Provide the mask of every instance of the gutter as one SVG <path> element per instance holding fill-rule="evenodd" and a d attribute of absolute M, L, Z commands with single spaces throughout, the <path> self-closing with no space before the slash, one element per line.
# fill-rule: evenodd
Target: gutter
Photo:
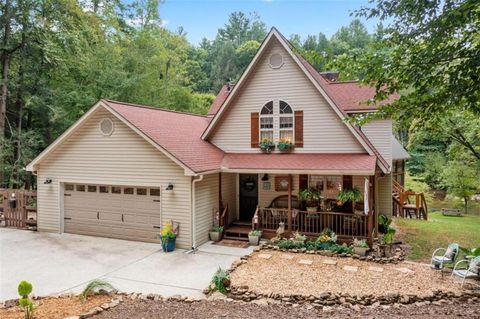
<path fill-rule="evenodd" d="M 191 226 L 192 232 L 192 246 L 191 250 L 186 253 L 193 253 L 197 250 L 196 243 L 196 196 L 195 187 L 196 183 L 202 181 L 204 177 L 204 175 L 199 175 L 198 178 L 193 178 L 192 181 L 192 228 Z"/>

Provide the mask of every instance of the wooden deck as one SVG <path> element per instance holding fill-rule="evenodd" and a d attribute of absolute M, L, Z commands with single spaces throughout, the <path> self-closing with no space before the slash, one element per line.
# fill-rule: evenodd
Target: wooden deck
<path fill-rule="evenodd" d="M 248 241 L 248 234 L 251 230 L 251 226 L 248 224 L 235 224 L 235 223 L 230 226 L 225 228 L 224 233 L 224 238 L 229 239 L 241 240 Z"/>
<path fill-rule="evenodd" d="M 428 210 L 425 198 L 423 193 L 419 193 L 410 191 L 406 191 L 398 182 L 392 180 L 392 215 L 396 217 L 418 219 L 423 219 L 427 220 L 428 216 Z"/>

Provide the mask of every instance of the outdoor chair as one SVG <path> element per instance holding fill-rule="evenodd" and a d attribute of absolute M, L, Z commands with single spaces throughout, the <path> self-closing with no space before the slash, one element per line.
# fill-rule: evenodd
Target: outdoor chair
<path fill-rule="evenodd" d="M 434 267 L 438 269 L 443 269 L 444 264 L 453 264 L 458 256 L 459 252 L 459 245 L 455 243 L 451 243 L 447 248 L 439 248 L 434 251 L 432 255 L 431 263 L 432 267 Z M 440 255 L 441 252 L 444 252 L 443 255 Z"/>
<path fill-rule="evenodd" d="M 452 274 L 452 276 L 457 276 L 461 278 L 462 278 L 462 288 L 465 281 L 466 279 L 471 278 L 479 278 L 480 276 L 480 256 L 475 257 L 469 260 L 465 259 L 460 261 L 455 264 Z M 465 267 L 465 265 L 466 264 L 469 266 Z M 477 286 L 480 286 L 480 284 L 477 284 Z"/>

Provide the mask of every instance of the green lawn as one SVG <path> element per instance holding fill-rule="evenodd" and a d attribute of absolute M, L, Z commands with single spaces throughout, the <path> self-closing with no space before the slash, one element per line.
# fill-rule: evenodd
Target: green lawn
<path fill-rule="evenodd" d="M 476 215 L 466 215 L 463 217 L 453 217 L 443 216 L 438 212 L 430 212 L 428 221 L 421 220 L 401 219 L 395 219 L 394 222 L 397 233 L 396 238 L 411 246 L 412 250 L 409 256 L 410 259 L 420 261 L 430 261 L 431 255 L 436 248 L 445 247 L 450 243 L 455 242 L 464 247 L 480 247 L 480 216 Z"/>

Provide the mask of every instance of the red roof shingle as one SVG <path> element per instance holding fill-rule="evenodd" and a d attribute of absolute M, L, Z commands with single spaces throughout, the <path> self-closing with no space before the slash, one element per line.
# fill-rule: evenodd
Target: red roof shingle
<path fill-rule="evenodd" d="M 157 144 L 195 173 L 218 169 L 223 158 L 223 151 L 219 149 L 210 143 L 199 138 L 210 121 L 207 117 L 161 109 L 126 103 L 107 100 L 102 100 L 106 104 L 118 114 L 142 132 Z"/>

